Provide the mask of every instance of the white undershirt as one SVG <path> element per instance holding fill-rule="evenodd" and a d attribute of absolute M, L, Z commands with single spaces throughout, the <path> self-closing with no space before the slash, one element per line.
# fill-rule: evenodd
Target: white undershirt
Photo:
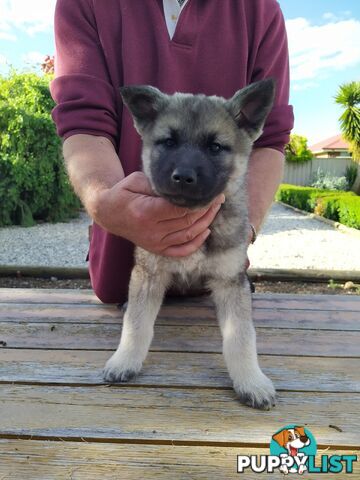
<path fill-rule="evenodd" d="M 175 31 L 177 22 L 181 12 L 184 7 L 189 0 L 185 0 L 181 8 L 177 0 L 163 0 L 163 5 L 166 23 L 170 38 L 172 39 Z"/>

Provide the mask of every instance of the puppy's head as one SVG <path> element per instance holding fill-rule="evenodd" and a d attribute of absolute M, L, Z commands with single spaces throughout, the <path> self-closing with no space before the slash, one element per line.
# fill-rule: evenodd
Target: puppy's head
<path fill-rule="evenodd" d="M 198 207 L 208 204 L 220 193 L 224 191 L 231 181 L 239 181 L 246 173 L 247 162 L 253 143 L 261 134 L 266 118 L 272 107 L 275 89 L 273 80 L 269 79 L 253 84 L 239 91 L 228 101 L 221 97 L 178 93 L 169 96 L 150 86 L 128 86 L 120 89 L 123 100 L 133 117 L 134 124 L 143 141 L 142 159 L 144 172 L 148 177 L 155 192 L 177 205 L 189 207 Z"/>
<path fill-rule="evenodd" d="M 294 428 L 288 429 L 284 429 L 279 432 L 272 437 L 279 445 L 285 448 L 289 446 L 294 448 L 299 449 L 310 444 L 310 440 L 306 435 L 304 427 L 300 426 L 295 426 Z"/>

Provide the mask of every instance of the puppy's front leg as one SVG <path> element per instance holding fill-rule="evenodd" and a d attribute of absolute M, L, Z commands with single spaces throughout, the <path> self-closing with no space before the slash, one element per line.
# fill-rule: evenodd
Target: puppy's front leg
<path fill-rule="evenodd" d="M 275 404 L 275 390 L 271 381 L 263 373 L 258 364 L 256 345 L 256 335 L 252 320 L 251 299 L 250 285 L 244 273 L 238 277 L 226 280 L 213 278 L 210 285 L 217 310 L 217 314 L 223 338 L 223 352 L 226 364 L 236 392 L 241 402 L 256 408 L 268 410 Z"/>
<path fill-rule="evenodd" d="M 132 270 L 129 288 L 129 296 L 127 309 L 124 315 L 122 332 L 120 343 L 116 351 L 107 362 L 104 369 L 104 379 L 109 382 L 126 382 L 132 377 L 140 372 L 142 364 L 146 357 L 153 337 L 154 325 L 157 315 L 161 306 L 164 294 L 169 281 L 169 274 L 163 273 L 155 276 L 151 275 L 140 266 L 136 265 Z"/>

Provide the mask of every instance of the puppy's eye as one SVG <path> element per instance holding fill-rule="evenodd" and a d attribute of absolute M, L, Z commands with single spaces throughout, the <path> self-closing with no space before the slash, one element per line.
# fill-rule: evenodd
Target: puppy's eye
<path fill-rule="evenodd" d="M 157 140 L 156 144 L 165 146 L 167 148 L 174 148 L 172 147 L 176 146 L 176 142 L 173 138 L 169 137 L 169 138 Z"/>
<path fill-rule="evenodd" d="M 219 144 L 214 142 L 209 145 L 209 149 L 211 152 L 212 153 L 217 154 L 215 153 L 220 153 L 223 149 L 222 145 Z"/>
<path fill-rule="evenodd" d="M 169 138 L 164 141 L 164 145 L 169 148 L 174 147 L 176 144 L 175 140 L 171 138 Z"/>
<path fill-rule="evenodd" d="M 221 144 L 216 142 L 211 142 L 210 144 L 209 142 L 208 148 L 211 153 L 215 155 L 220 153 L 224 151 L 229 152 L 231 152 L 231 147 L 228 145 Z"/>

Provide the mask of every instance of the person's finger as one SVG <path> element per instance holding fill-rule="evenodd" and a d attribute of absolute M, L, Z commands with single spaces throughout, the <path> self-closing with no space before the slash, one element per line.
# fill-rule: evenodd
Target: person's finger
<path fill-rule="evenodd" d="M 182 218 L 189 214 L 191 215 L 196 212 L 200 212 L 192 219 L 193 223 L 196 219 L 205 214 L 209 207 L 209 205 L 196 210 L 185 207 L 178 206 L 171 203 L 167 200 L 157 195 L 153 190 L 150 182 L 143 172 L 138 171 L 132 173 L 123 179 L 122 183 L 122 187 L 127 189 L 130 192 L 136 195 L 144 195 L 150 198 L 147 199 L 149 207 L 152 211 L 153 216 L 160 221 L 170 220 L 178 218 Z M 224 194 L 220 194 L 211 202 L 222 203 L 226 200 Z"/>
<path fill-rule="evenodd" d="M 174 205 L 165 199 L 157 195 L 153 190 L 150 182 L 143 172 L 138 171 L 132 173 L 123 179 L 122 184 L 122 188 L 124 188 L 135 195 L 143 195 L 147 197 L 147 207 L 151 211 L 151 215 L 159 220 L 177 218 L 185 216 L 188 213 L 193 211 L 190 209 Z"/>
<path fill-rule="evenodd" d="M 197 236 L 205 231 L 213 221 L 221 207 L 221 204 L 213 204 L 212 207 L 207 210 L 207 212 L 198 219 L 190 226 L 166 235 L 162 240 L 162 244 L 169 246 L 174 246 L 183 244 L 194 240 Z"/>
<path fill-rule="evenodd" d="M 172 246 L 167 248 L 159 254 L 164 256 L 173 257 L 185 257 L 190 255 L 198 250 L 205 241 L 211 232 L 209 228 L 204 232 L 203 232 L 191 241 L 178 246 Z"/>

